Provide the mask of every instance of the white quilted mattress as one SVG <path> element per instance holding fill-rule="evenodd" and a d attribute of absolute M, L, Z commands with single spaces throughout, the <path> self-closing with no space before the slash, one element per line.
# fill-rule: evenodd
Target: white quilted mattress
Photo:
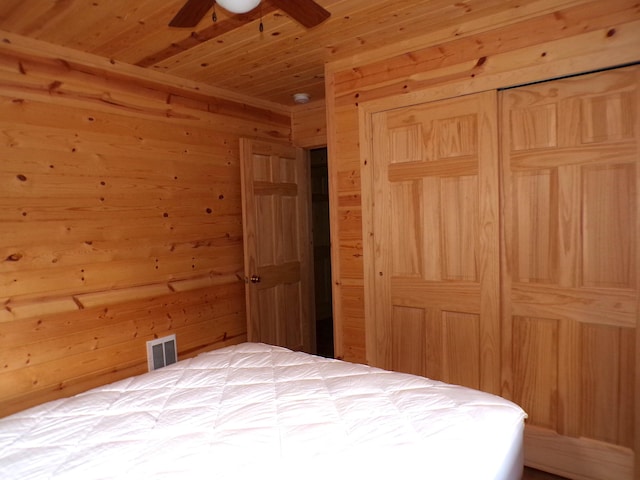
<path fill-rule="evenodd" d="M 100 387 L 70 398 L 58 400 L 0 419 L 0 479 L 234 479 L 359 479 L 363 478 L 486 479 L 519 478 L 521 467 L 521 444 L 524 413 L 519 407 L 499 397 L 422 378 L 314 356 L 262 344 L 247 343 L 199 355 L 160 370 Z"/>

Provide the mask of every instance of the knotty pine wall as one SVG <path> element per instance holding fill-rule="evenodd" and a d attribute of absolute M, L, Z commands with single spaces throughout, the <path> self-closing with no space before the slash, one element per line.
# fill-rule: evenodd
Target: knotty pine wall
<path fill-rule="evenodd" d="M 337 357 L 367 363 L 367 334 L 365 315 L 363 239 L 360 171 L 363 160 L 360 147 L 361 105 L 371 109 L 378 105 L 389 108 L 537 81 L 640 61 L 640 5 L 635 1 L 540 0 L 481 14 L 470 12 L 467 21 L 428 32 L 410 43 L 392 44 L 380 50 L 359 53 L 357 57 L 332 62 L 326 66 L 329 165 L 334 284 L 334 316 Z"/>
<path fill-rule="evenodd" d="M 0 34 L 0 416 L 46 401 L 147 370 L 145 341 L 175 332 L 180 358 L 246 339 L 239 153 L 239 137 L 291 139 L 291 113 L 276 106 L 249 102 L 207 87 L 175 80 L 160 75 L 8 34 Z"/>
<path fill-rule="evenodd" d="M 295 146 L 302 148 L 310 148 L 323 147 L 327 145 L 327 130 L 326 107 L 325 100 L 310 102 L 309 104 L 296 106 L 292 111 L 292 140 Z"/>
<path fill-rule="evenodd" d="M 391 45 L 380 51 L 364 53 L 356 58 L 333 62 L 326 67 L 329 164 L 332 244 L 333 249 L 335 348 L 336 356 L 352 361 L 368 363 L 375 353 L 373 348 L 378 340 L 372 319 L 366 315 L 365 285 L 372 283 L 365 276 L 364 246 L 372 227 L 372 219 L 362 217 L 363 196 L 372 202 L 374 192 L 364 190 L 360 169 L 368 163 L 370 133 L 364 127 L 371 113 L 412 105 L 633 63 L 640 62 L 640 5 L 636 1 L 612 0 L 607 2 L 585 1 L 525 2 L 518 10 L 469 19 L 466 23 L 427 33 L 410 44 Z M 584 464 L 597 465 L 606 472 L 613 463 L 611 452 L 600 455 L 585 447 L 590 440 L 575 440 L 565 431 L 536 436 L 537 430 L 525 430 L 525 460 L 572 478 L 584 478 L 578 475 Z M 637 455 L 640 450 L 640 436 L 635 433 L 632 450 L 623 445 L 625 478 L 640 479 Z M 509 345 L 501 349 L 502 391 L 508 393 L 513 388 L 512 377 L 522 372 L 511 372 Z M 635 372 L 628 374 L 635 384 L 634 398 L 640 398 L 640 352 L 635 351 Z M 543 405 L 579 412 L 580 402 L 563 404 L 559 408 L 550 400 Z M 634 432 L 640 431 L 640 418 L 635 415 Z M 606 413 L 598 418 L 608 419 Z"/>

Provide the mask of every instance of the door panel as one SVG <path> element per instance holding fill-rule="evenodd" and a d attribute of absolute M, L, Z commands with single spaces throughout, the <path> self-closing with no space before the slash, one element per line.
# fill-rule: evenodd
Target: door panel
<path fill-rule="evenodd" d="M 373 164 L 373 205 L 364 205 L 373 227 L 373 251 L 367 253 L 375 262 L 367 267 L 368 285 L 374 285 L 366 298 L 375 317 L 376 339 L 371 362 L 383 367 L 415 373 L 496 393 L 500 391 L 499 306 L 498 156 L 497 151 L 497 101 L 495 91 L 372 114 Z"/>
<path fill-rule="evenodd" d="M 241 145 L 246 294 L 248 337 L 250 341 L 262 342 L 310 352 L 316 347 L 312 318 L 313 312 L 311 264 L 309 173 L 308 164 L 302 151 L 291 146 L 277 143 L 243 139 Z"/>
<path fill-rule="evenodd" d="M 495 93 L 485 93 L 370 114 L 365 141 L 371 141 L 370 164 L 362 172 L 372 189 L 363 205 L 366 225 L 365 261 L 367 317 L 367 351 L 373 364 L 503 394 L 523 406 L 528 413 L 525 455 L 527 464 L 574 478 L 605 479 L 640 479 L 640 470 L 634 464 L 640 444 L 638 406 L 640 394 L 639 271 L 640 205 L 640 66 L 510 89 L 500 93 L 500 124 L 498 129 Z M 503 269 L 498 277 L 499 254 Z"/>
<path fill-rule="evenodd" d="M 634 418 L 636 405 L 638 296 L 638 218 L 639 140 L 639 68 L 634 67 L 516 88 L 501 92 L 501 123 L 503 156 L 504 222 L 503 316 L 505 328 L 505 393 L 529 412 L 525 454 L 528 465 L 594 479 L 633 479 Z"/>

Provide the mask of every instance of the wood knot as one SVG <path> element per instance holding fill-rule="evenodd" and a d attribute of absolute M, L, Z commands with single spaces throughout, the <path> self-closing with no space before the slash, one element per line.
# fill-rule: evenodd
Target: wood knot
<path fill-rule="evenodd" d="M 48 90 L 50 94 L 54 92 L 59 89 L 62 85 L 62 82 L 58 81 L 52 81 L 48 86 Z"/>
<path fill-rule="evenodd" d="M 23 255 L 20 253 L 14 253 L 6 257 L 5 261 L 9 261 L 16 262 L 23 258 Z"/>

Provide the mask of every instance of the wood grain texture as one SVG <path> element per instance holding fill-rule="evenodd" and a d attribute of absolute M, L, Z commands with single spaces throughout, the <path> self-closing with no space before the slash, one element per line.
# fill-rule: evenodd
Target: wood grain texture
<path fill-rule="evenodd" d="M 400 107 L 639 61 L 640 13 L 636 1 L 541 0 L 509 1 L 352 2 L 327 0 L 321 3 L 333 12 L 327 30 L 304 31 L 276 12 L 270 13 L 261 46 L 256 45 L 255 23 L 205 43 L 197 41 L 205 23 L 194 33 L 164 29 L 182 2 L 146 2 L 132 6 L 122 0 L 100 4 L 73 0 L 42 6 L 34 0 L 9 0 L 0 6 L 0 28 L 4 29 L 0 46 L 0 106 L 19 121 L 2 120 L 2 202 L 2 277 L 15 275 L 17 285 L 7 282 L 13 297 L 0 292 L 0 330 L 34 318 L 83 313 L 99 306 L 133 305 L 151 297 L 163 298 L 167 287 L 175 300 L 187 292 L 236 283 L 242 229 L 239 221 L 238 136 L 290 139 L 289 109 L 275 107 L 273 100 L 289 105 L 292 93 L 303 89 L 319 100 L 327 90 L 330 187 L 337 356 L 364 362 L 370 355 L 365 310 L 365 247 L 370 230 L 361 205 L 373 201 L 362 188 L 361 170 L 371 159 L 360 152 L 370 139 L 362 135 L 365 109 Z M 586 364 L 594 382 L 615 379 L 621 387 L 615 432 L 595 419 L 587 424 L 590 432 L 640 450 L 640 416 L 628 421 L 640 392 L 640 348 L 634 347 L 640 343 L 635 297 L 615 286 L 637 283 L 640 267 L 626 269 L 620 265 L 639 256 L 630 246 L 612 254 L 613 266 L 602 279 L 599 249 L 616 233 L 639 236 L 637 214 L 615 199 L 618 190 L 637 195 L 628 177 L 611 166 L 636 160 L 637 148 L 621 139 L 628 134 L 629 119 L 627 93 L 621 91 L 618 100 L 593 98 L 580 109 L 598 113 L 584 129 L 568 128 L 557 135 L 548 106 L 526 114 L 518 120 L 531 125 L 536 135 L 521 130 L 512 157 L 519 196 L 520 238 L 534 238 L 529 246 L 519 245 L 518 280 L 527 279 L 514 313 L 526 322 L 516 327 L 505 325 L 505 337 L 522 339 L 527 356 L 545 348 L 558 364 L 557 379 L 535 377 L 544 391 L 565 390 L 568 405 L 582 404 L 581 388 L 569 389 L 582 367 L 570 350 L 557 345 L 585 345 L 583 355 L 618 349 L 619 366 L 636 364 L 624 372 L 610 363 Z M 602 216 L 596 202 L 585 201 L 588 224 L 607 229 L 608 238 L 586 235 L 584 269 L 574 254 L 581 224 L 571 209 L 563 228 L 545 221 L 545 212 L 562 199 L 580 199 L 581 189 L 603 197 L 608 208 L 620 209 L 620 216 Z M 98 369 L 95 374 L 41 389 L 31 386 L 29 395 L 2 402 L 3 411 L 14 409 L 24 401 L 37 402 L 140 371 L 138 363 Z M 581 436 L 580 409 L 543 406 L 528 385 L 503 383 L 505 395 L 517 390 L 548 424 L 555 422 L 562 436 Z M 629 471 L 629 447 L 602 449 L 599 441 L 573 445 L 572 456 L 591 451 L 599 466 L 609 457 L 616 475 Z M 555 436 L 528 435 L 539 455 L 528 462 L 561 458 Z M 129 65 L 190 39 L 189 47 L 144 71 Z M 581 152 L 583 166 L 575 166 L 575 148 L 561 147 L 563 136 L 590 140 L 595 148 Z M 513 364 L 502 363 L 503 378 L 512 378 L 514 368 L 524 370 L 528 379 L 543 373 L 526 367 L 524 355 Z M 317 121 L 303 115 L 297 129 L 311 146 L 317 140 L 304 123 Z M 576 179 L 577 170 L 587 170 L 583 183 L 551 172 L 559 164 Z M 538 321 L 561 307 L 563 320 L 552 327 Z M 608 396 L 587 399 L 586 408 L 597 412 Z M 616 129 L 615 151 L 596 142 L 605 135 L 611 137 Z M 547 240 L 557 234 L 569 248 L 559 249 Z M 441 369 L 439 357 L 427 354 L 428 366 Z M 230 95 L 204 81 L 244 92 Z M 512 358 L 511 342 L 503 343 L 502 357 Z M 242 311 L 240 295 L 224 301 Z M 465 145 L 449 142 L 446 151 L 461 151 Z M 72 46 L 78 51 L 62 53 L 54 44 Z M 545 155 L 541 148 L 555 145 L 556 155 Z M 556 267 L 545 261 L 550 255 L 561 258 Z M 209 312 L 202 300 L 193 314 Z M 597 163 L 608 179 L 600 186 Z M 168 71 L 183 78 L 161 76 L 158 71 Z M 578 289 L 572 286 L 578 280 L 591 286 Z M 588 476 L 588 463 L 575 475 Z M 11 231 L 11 242 L 4 242 L 3 232 Z M 427 313 L 431 328 L 439 321 Z M 452 184 L 447 198 L 457 198 Z M 552 294 L 548 285 L 563 285 Z"/>
<path fill-rule="evenodd" d="M 132 4 L 123 0 L 95 3 L 78 0 L 50 3 L 39 0 L 5 0 L 0 6 L 0 30 L 97 55 L 114 62 L 142 66 L 149 71 L 162 71 L 177 77 L 225 88 L 244 94 L 293 107 L 292 93 L 307 92 L 320 101 L 325 96 L 324 64 L 331 61 L 343 61 L 352 56 L 379 58 L 404 53 L 401 46 L 413 43 L 423 45 L 453 37 L 465 37 L 478 31 L 496 28 L 512 22 L 514 18 L 528 18 L 541 12 L 547 13 L 560 6 L 582 4 L 581 0 L 535 0 L 524 2 L 513 0 L 469 0 L 461 4 L 445 0 L 391 2 L 362 0 L 317 0 L 318 4 L 330 12 L 332 17 L 316 27 L 306 28 L 277 7 L 277 1 L 264 0 L 259 8 L 242 15 L 233 15 L 220 8 L 216 9 L 217 22 L 207 15 L 193 28 L 172 28 L 167 25 L 184 4 L 183 0 L 153 0 Z M 260 21 L 265 31 L 259 32 Z"/>
<path fill-rule="evenodd" d="M 534 469 L 529 467 L 525 467 L 523 473 L 522 480 L 565 480 L 566 477 L 562 477 L 539 470 Z"/>
<path fill-rule="evenodd" d="M 329 122 L 329 168 L 332 173 L 331 191 L 332 217 L 332 243 L 345 255 L 332 259 L 336 276 L 334 298 L 340 298 L 341 281 L 363 280 L 364 270 L 347 252 L 355 252 L 351 245 L 363 245 L 363 237 L 340 231 L 339 222 L 346 211 L 353 213 L 364 201 L 360 184 L 360 169 L 368 160 L 362 152 L 361 145 L 366 145 L 367 138 L 360 135 L 364 122 L 359 112 L 359 106 L 390 108 L 520 83 L 543 80 L 561 74 L 567 74 L 639 60 L 637 47 L 640 41 L 633 24 L 640 16 L 634 2 L 614 1 L 605 6 L 599 2 L 583 3 L 576 7 L 556 3 L 543 12 L 534 10 L 542 4 L 529 4 L 520 17 L 513 12 L 508 21 L 496 11 L 492 20 L 502 19 L 505 23 L 491 24 L 494 32 L 482 33 L 488 27 L 480 20 L 461 26 L 469 43 L 482 46 L 482 52 L 462 58 L 469 48 L 459 48 L 462 40 L 452 39 L 450 30 L 435 31 L 421 37 L 420 48 L 408 44 L 391 45 L 387 48 L 328 64 L 326 69 L 328 98 L 327 107 Z M 514 32 L 531 46 L 507 49 L 509 43 L 490 42 L 490 38 L 501 35 L 510 23 L 520 22 Z M 600 30 L 581 38 L 581 31 L 564 28 L 576 14 L 575 24 L 584 26 L 584 22 L 602 22 Z M 347 349 L 350 342 L 361 344 L 367 334 L 362 323 L 357 337 L 344 338 L 337 334 L 337 349 Z M 543 152 L 538 151 L 529 161 L 544 160 Z M 339 324 L 343 313 L 337 304 L 335 322 Z M 560 31 L 555 20 L 543 20 L 550 15 L 561 20 Z M 430 79 L 420 84 L 415 84 L 418 78 Z M 398 89 L 389 89 L 388 85 L 397 85 Z M 530 35 L 521 33 L 536 31 Z M 626 149 L 630 156 L 634 151 Z"/>
<path fill-rule="evenodd" d="M 290 138 L 290 115 L 237 102 L 232 95 L 215 97 L 152 79 L 129 78 L 120 71 L 101 70 L 90 56 L 83 65 L 75 52 L 67 60 L 3 42 L 0 66 L 0 128 L 2 132 L 0 176 L 0 415 L 146 370 L 145 341 L 176 332 L 179 358 L 246 339 L 243 269 L 239 143 L 239 136 Z"/>
<path fill-rule="evenodd" d="M 311 208 L 309 162 L 302 150 L 287 144 L 261 141 L 243 138 L 240 144 L 240 151 L 243 197 L 244 257 L 244 272 L 248 329 L 248 338 L 252 341 L 265 342 L 311 353 L 315 351 L 312 266 L 310 214 Z"/>
<path fill-rule="evenodd" d="M 295 146 L 303 148 L 310 148 L 325 147 L 327 144 L 327 131 L 326 106 L 324 101 L 316 101 L 305 105 L 292 109 L 292 140 Z"/>
<path fill-rule="evenodd" d="M 375 342 L 368 345 L 376 354 L 370 356 L 374 364 L 387 368 L 406 368 L 411 372 L 496 393 L 500 392 L 499 268 L 497 118 L 497 99 L 495 91 L 374 113 L 371 117 L 371 144 L 366 155 L 373 161 L 365 171 L 366 179 L 364 184 L 373 203 L 362 205 L 372 237 L 364 254 L 373 261 L 367 265 L 368 309 L 372 316 L 366 325 L 376 331 Z M 391 170 L 400 165 L 416 165 L 416 168 L 405 168 L 406 178 Z M 460 170 L 459 158 L 464 158 L 469 170 Z M 439 169 L 418 168 L 439 161 Z M 439 357 L 436 368 L 432 366 L 434 357 Z"/>
<path fill-rule="evenodd" d="M 615 1 L 607 3 L 585 2 L 548 5 L 548 10 L 526 11 L 488 29 L 479 22 L 464 24 L 462 38 L 453 38 L 446 28 L 425 33 L 412 44 L 397 44 L 329 63 L 326 68 L 329 153 L 330 166 L 333 170 L 332 205 L 336 221 L 359 206 L 379 201 L 379 196 L 364 189 L 366 171 L 372 160 L 366 148 L 371 143 L 369 113 L 536 81 L 639 61 L 638 8 L 635 2 Z M 552 327 L 538 322 L 535 332 L 527 333 L 528 324 L 520 324 L 515 336 L 527 336 L 529 344 L 518 359 L 522 373 L 526 356 L 540 348 L 551 349 L 559 366 L 556 378 L 531 370 L 525 376 L 536 381 L 553 402 L 559 388 L 569 393 L 562 409 L 539 399 L 530 404 L 541 422 L 560 423 L 562 435 L 579 437 L 580 410 L 566 406 L 582 403 L 582 390 L 569 388 L 572 378 L 580 377 L 580 363 L 569 353 L 547 343 L 548 338 L 577 345 L 581 337 L 581 324 L 603 324 L 625 330 L 637 326 L 637 294 L 615 289 L 596 295 L 592 287 L 572 288 L 576 276 L 588 282 L 598 281 L 576 265 L 572 252 L 575 248 L 579 224 L 568 220 L 562 231 L 542 213 L 558 203 L 558 191 L 565 199 L 578 198 L 583 185 L 596 195 L 605 194 L 613 206 L 617 182 L 637 177 L 637 171 L 626 177 L 610 173 L 606 186 L 572 182 L 558 176 L 549 168 L 556 162 L 565 164 L 567 169 L 575 168 L 576 148 L 556 145 L 553 155 L 546 153 L 547 145 L 563 144 L 546 106 L 521 118 L 540 134 L 532 136 L 521 130 L 515 143 L 527 148 L 513 149 L 512 163 L 520 197 L 514 214 L 522 218 L 520 235 L 531 240 L 518 243 L 518 261 L 505 278 L 528 278 L 526 299 L 512 313 L 524 319 L 548 318 L 547 309 L 560 308 L 567 319 Z M 337 325 L 348 318 L 350 330 L 338 335 L 336 348 L 348 352 L 351 345 L 371 345 L 384 336 L 368 329 L 366 319 L 375 314 L 363 306 L 361 313 L 338 305 L 335 312 Z M 636 161 L 637 147 L 621 139 L 605 147 L 593 142 L 593 150 L 580 149 L 580 160 L 587 167 Z M 365 254 L 360 271 L 345 255 L 334 262 L 334 296 L 340 297 L 347 283 L 367 284 L 367 267 L 371 262 Z M 346 253 L 350 245 L 371 243 L 372 224 L 364 217 L 361 236 L 332 227 L 332 243 Z M 629 377 L 621 384 L 635 391 L 620 398 L 620 408 L 629 413 L 627 404 L 639 395 L 638 348 L 632 354 L 625 349 L 621 354 L 634 368 L 625 368 Z M 583 129 L 570 129 L 562 134 L 574 138 L 596 138 L 608 129 L 604 121 Z M 627 269 L 615 268 L 608 282 L 630 282 L 639 270 L 631 264 Z M 625 113 L 618 99 L 607 110 L 597 98 L 584 109 Z M 629 472 L 629 450 L 616 450 L 617 458 Z M 557 252 L 558 245 L 547 241 L 551 235 L 562 235 L 565 251 Z M 502 342 L 502 358 L 513 358 L 512 342 Z M 502 362 L 502 378 L 513 378 L 513 364 Z M 530 384 L 521 383 L 519 396 L 536 396 Z M 617 222 L 616 218 L 601 217 L 596 211 L 589 223 Z M 598 260 L 594 244 L 588 264 L 597 270 Z M 613 259 L 631 258 L 630 249 L 614 253 Z M 637 228 L 637 213 L 627 224 L 627 233 Z M 505 338 L 514 338 L 513 325 L 504 325 Z M 551 265 L 546 259 L 560 254 L 563 264 Z M 505 381 L 502 392 L 510 396 L 515 386 Z M 616 127 L 626 123 L 614 121 L 610 124 L 624 136 L 629 131 Z M 547 284 L 565 285 L 552 294 Z M 402 162 L 398 162 L 398 174 L 407 173 Z M 370 360 L 377 354 L 366 349 L 366 358 Z M 638 434 L 631 443 L 639 451 Z M 516 295 L 524 294 L 519 285 L 513 290 Z M 634 478 L 640 478 L 640 469 L 635 468 Z M 626 204 L 620 214 L 629 215 Z M 549 302 L 539 302 L 542 294 Z M 493 12 L 496 23 L 500 14 Z M 509 195 L 507 202 L 517 201 Z M 532 3 L 527 8 L 541 7 Z"/>
<path fill-rule="evenodd" d="M 555 446 L 568 454 L 566 459 L 545 460 L 537 442 L 527 450 L 526 459 L 546 468 L 582 475 L 588 470 L 591 478 L 633 478 L 634 449 L 633 430 L 635 377 L 635 342 L 639 316 L 638 307 L 639 291 L 635 278 L 636 272 L 638 204 L 636 190 L 640 157 L 616 156 L 619 143 L 634 143 L 636 152 L 640 151 L 639 138 L 632 127 L 640 110 L 640 68 L 632 67 L 511 89 L 502 93 L 503 161 L 503 185 L 509 202 L 505 202 L 505 272 L 518 272 L 503 281 L 504 321 L 512 335 L 506 338 L 512 348 L 512 376 L 504 380 L 514 385 L 514 400 L 529 407 L 530 424 L 557 436 Z M 541 147 L 551 159 L 553 150 L 573 148 L 573 160 L 568 163 L 566 154 L 561 155 L 559 163 L 545 162 L 535 189 L 513 178 L 538 175 L 538 168 L 511 164 L 510 152 L 527 150 L 532 153 Z M 588 449 L 592 442 L 604 450 L 611 447 L 617 451 L 620 464 L 613 466 L 615 474 L 610 471 L 607 459 L 595 453 L 587 459 L 572 458 L 576 449 Z M 532 224 L 543 225 L 542 232 L 546 237 L 537 245 L 531 231 Z M 608 146 L 607 153 L 598 161 L 602 148 L 586 155 L 594 145 Z M 540 255 L 527 245 L 542 247 Z M 538 205 L 535 211 L 520 203 Z M 627 301 L 617 302 L 613 297 L 627 297 Z M 532 270 L 517 265 L 536 265 Z M 542 286 L 538 272 L 544 272 Z M 527 271 L 535 274 L 533 279 L 528 278 Z M 526 208 L 531 215 L 519 214 Z M 525 192 L 516 192 L 524 184 Z"/>

